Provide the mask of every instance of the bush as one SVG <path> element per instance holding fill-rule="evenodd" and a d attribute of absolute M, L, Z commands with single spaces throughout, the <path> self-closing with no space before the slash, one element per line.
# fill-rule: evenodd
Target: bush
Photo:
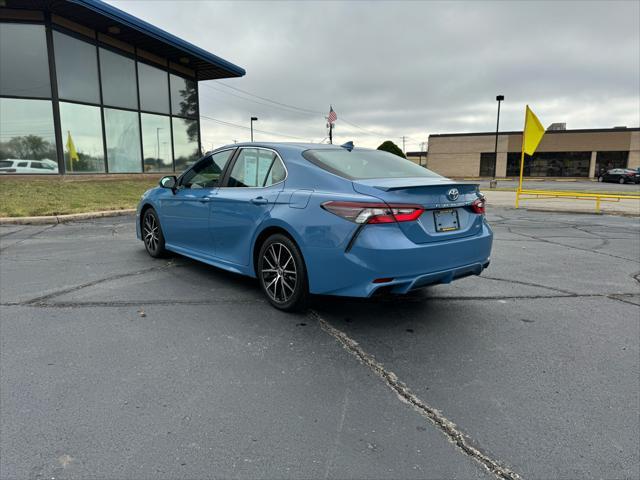
<path fill-rule="evenodd" d="M 393 142 L 389 140 L 387 140 L 377 147 L 378 150 L 380 150 L 388 152 L 394 154 L 403 158 L 407 158 L 406 157 L 400 148 Z"/>

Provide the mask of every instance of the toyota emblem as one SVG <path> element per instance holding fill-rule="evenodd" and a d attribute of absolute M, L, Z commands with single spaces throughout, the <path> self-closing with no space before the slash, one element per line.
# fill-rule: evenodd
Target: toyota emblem
<path fill-rule="evenodd" d="M 455 201 L 459 198 L 459 192 L 457 188 L 451 188 L 447 193 L 448 200 Z"/>

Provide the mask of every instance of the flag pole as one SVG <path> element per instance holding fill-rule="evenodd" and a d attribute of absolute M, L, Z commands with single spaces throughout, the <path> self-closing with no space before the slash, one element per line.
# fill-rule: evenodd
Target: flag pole
<path fill-rule="evenodd" d="M 333 123 L 329 122 L 329 143 L 332 144 L 332 133 Z"/>
<path fill-rule="evenodd" d="M 525 135 L 527 123 L 527 116 L 528 104 L 525 110 L 525 119 L 523 131 L 521 152 L 521 156 L 519 177 L 519 181 L 518 188 L 516 194 L 516 199 L 515 208 L 518 209 L 519 207 L 519 200 L 522 189 L 523 176 L 524 164 L 524 157 L 525 151 L 524 153 L 525 141 Z"/>

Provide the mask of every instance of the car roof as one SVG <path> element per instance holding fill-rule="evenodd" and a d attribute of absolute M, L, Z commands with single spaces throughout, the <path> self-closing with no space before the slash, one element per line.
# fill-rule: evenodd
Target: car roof
<path fill-rule="evenodd" d="M 275 149 L 281 149 L 296 150 L 300 152 L 311 149 L 327 149 L 327 150 L 340 148 L 342 146 L 335 144 L 329 144 L 298 142 L 244 142 L 240 143 L 230 144 L 219 147 L 212 151 L 234 147 L 263 147 Z M 368 150 L 370 149 L 359 148 L 359 150 Z"/>

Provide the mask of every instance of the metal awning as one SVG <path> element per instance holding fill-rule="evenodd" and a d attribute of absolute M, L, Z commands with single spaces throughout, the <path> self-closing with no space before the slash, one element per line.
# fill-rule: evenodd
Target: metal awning
<path fill-rule="evenodd" d="M 5 0 L 4 4 L 10 8 L 24 8 L 45 10 L 122 41 L 195 71 L 197 80 L 205 80 L 243 76 L 246 73 L 244 69 L 182 39 L 100 0 Z M 114 27 L 117 27 L 118 33 L 113 35 Z"/>

